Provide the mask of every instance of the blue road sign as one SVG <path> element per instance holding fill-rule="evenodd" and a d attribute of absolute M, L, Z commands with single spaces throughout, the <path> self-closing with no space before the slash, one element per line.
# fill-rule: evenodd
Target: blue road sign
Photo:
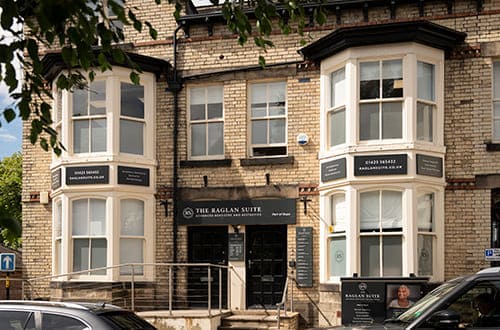
<path fill-rule="evenodd" d="M 485 249 L 484 253 L 486 262 L 487 261 L 500 261 L 500 248 L 488 248 L 490 249 Z"/>
<path fill-rule="evenodd" d="M 15 254 L 13 253 L 0 253 L 0 271 L 7 272 L 11 272 L 15 271 Z"/>

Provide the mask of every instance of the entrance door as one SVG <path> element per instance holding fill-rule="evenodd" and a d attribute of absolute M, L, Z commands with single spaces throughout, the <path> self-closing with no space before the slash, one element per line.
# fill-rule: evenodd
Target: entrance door
<path fill-rule="evenodd" d="M 188 263 L 208 263 L 218 265 L 227 265 L 227 258 L 228 240 L 227 227 L 223 226 L 206 226 L 202 227 L 188 227 Z M 208 267 L 189 267 L 188 276 L 188 286 L 189 290 L 187 298 L 191 307 L 197 307 L 208 308 L 208 281 L 210 281 L 211 299 L 211 308 L 219 308 L 219 268 L 211 267 L 211 273 L 209 279 L 208 271 Z M 221 289 L 222 297 L 222 308 L 227 308 L 227 270 L 223 268 L 222 273 Z"/>
<path fill-rule="evenodd" d="M 246 248 L 246 279 L 247 287 L 246 292 L 247 308 L 254 308 L 258 309 L 267 308 L 275 308 L 276 304 L 281 301 L 287 274 L 287 229 L 286 225 L 274 225 L 270 226 L 246 226 L 247 241 Z"/>

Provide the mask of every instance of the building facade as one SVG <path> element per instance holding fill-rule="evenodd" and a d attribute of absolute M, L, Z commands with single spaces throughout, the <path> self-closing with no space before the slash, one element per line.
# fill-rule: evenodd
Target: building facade
<path fill-rule="evenodd" d="M 143 70 L 140 85 L 133 85 L 128 78 L 131 69 L 118 65 L 98 76 L 87 88 L 70 92 L 53 89 L 53 123 L 66 149 L 59 158 L 23 142 L 23 260 L 27 279 L 54 275 L 40 282 L 36 295 L 64 300 L 67 283 L 128 282 L 132 277 L 153 288 L 165 285 L 161 271 L 145 264 L 210 263 L 232 267 L 221 279 L 231 284 L 222 300 L 233 309 L 268 308 L 281 301 L 286 284 L 294 288 L 294 300 L 306 323 L 320 324 L 341 322 L 341 278 L 354 276 L 380 278 L 426 277 L 433 284 L 489 266 L 483 250 L 499 247 L 500 151 L 500 5 L 493 0 L 413 1 L 402 3 L 379 1 L 331 1 L 326 5 L 327 21 L 323 26 L 307 26 L 305 36 L 272 34 L 273 47 L 265 53 L 250 44 L 240 46 L 226 28 L 216 7 L 193 6 L 175 23 L 170 6 L 131 0 L 125 6 L 135 6 L 159 31 L 159 40 L 153 42 L 136 33 L 127 34 L 129 53 Z M 44 59 L 47 80 L 52 83 L 64 69 L 57 50 L 49 50 Z M 266 69 L 258 65 L 258 55 L 266 56 Z M 113 266 L 131 263 L 145 265 L 138 268 Z"/>

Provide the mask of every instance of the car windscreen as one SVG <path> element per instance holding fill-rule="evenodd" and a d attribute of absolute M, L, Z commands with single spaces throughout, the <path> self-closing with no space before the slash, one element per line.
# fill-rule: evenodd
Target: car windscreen
<path fill-rule="evenodd" d="M 414 320 L 424 313 L 443 297 L 447 295 L 447 294 L 461 283 L 460 281 L 451 281 L 443 284 L 432 291 L 419 300 L 411 307 L 397 318 L 397 320 L 406 323 L 412 322 Z"/>
<path fill-rule="evenodd" d="M 149 323 L 132 312 L 124 311 L 115 311 L 111 312 L 101 313 L 98 316 L 116 329 L 137 330 L 156 330 L 156 328 Z"/>

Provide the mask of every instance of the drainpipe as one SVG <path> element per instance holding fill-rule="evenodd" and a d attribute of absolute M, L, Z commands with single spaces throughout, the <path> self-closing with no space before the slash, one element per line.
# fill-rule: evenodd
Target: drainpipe
<path fill-rule="evenodd" d="M 177 217 L 178 211 L 178 170 L 178 128 L 179 116 L 178 97 L 179 93 L 182 88 L 182 83 L 179 81 L 177 71 L 177 34 L 184 24 L 180 23 L 173 33 L 173 66 L 172 71 L 173 77 L 168 82 L 168 88 L 167 90 L 173 93 L 174 109 L 173 146 L 173 197 L 172 195 L 173 203 L 173 263 L 177 263 L 177 261 L 178 231 Z"/>

